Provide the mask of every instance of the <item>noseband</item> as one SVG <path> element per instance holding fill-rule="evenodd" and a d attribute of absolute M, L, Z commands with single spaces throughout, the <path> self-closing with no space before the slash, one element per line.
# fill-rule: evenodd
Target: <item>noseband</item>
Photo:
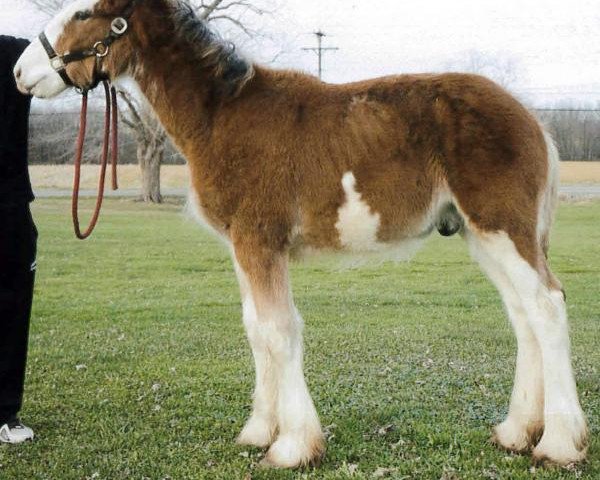
<path fill-rule="evenodd" d="M 52 68 L 59 74 L 66 85 L 75 87 L 82 95 L 82 104 L 74 164 L 75 168 L 72 201 L 72 213 L 75 235 L 82 240 L 90 236 L 98 220 L 104 194 L 104 184 L 110 143 L 112 170 L 112 190 L 118 189 L 116 172 L 118 139 L 117 126 L 118 115 L 116 89 L 109 85 L 110 80 L 106 74 L 102 72 L 102 61 L 108 54 L 111 45 L 125 34 L 128 28 L 128 20 L 132 13 L 137 0 L 131 0 L 121 15 L 116 17 L 112 20 L 108 34 L 101 40 L 95 42 L 91 48 L 72 52 L 67 52 L 62 55 L 57 54 L 44 32 L 39 35 L 39 39 L 48 56 Z M 100 164 L 100 176 L 95 208 L 88 227 L 82 232 L 80 228 L 78 211 L 79 201 L 80 175 L 87 120 L 87 107 L 88 91 L 95 88 L 101 81 L 104 87 L 106 100 L 104 135 L 104 142 Z M 76 86 L 66 71 L 66 66 L 70 63 L 84 60 L 91 57 L 96 57 L 90 85 L 84 86 Z M 112 137 L 110 136 L 112 126 Z"/>

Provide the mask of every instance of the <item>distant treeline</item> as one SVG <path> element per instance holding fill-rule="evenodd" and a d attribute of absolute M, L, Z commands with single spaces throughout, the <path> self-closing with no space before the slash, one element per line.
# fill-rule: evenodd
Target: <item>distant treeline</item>
<path fill-rule="evenodd" d="M 557 145 L 562 160 L 578 160 L 585 161 L 600 160 L 600 109 L 538 109 L 536 113 L 553 137 Z"/>
<path fill-rule="evenodd" d="M 534 112 L 551 133 L 557 144 L 562 160 L 579 160 L 583 161 L 600 160 L 600 110 L 578 109 L 539 109 Z M 75 140 L 77 135 L 79 116 L 78 112 L 64 112 L 60 113 L 32 113 L 30 120 L 30 164 L 64 164 L 72 161 Z M 99 158 L 104 128 L 103 112 L 91 111 L 88 117 L 87 139 L 84 162 L 89 163 L 97 163 Z M 130 130 L 125 125 L 119 124 L 120 143 L 120 163 L 137 163 L 136 154 L 136 141 Z M 169 143 L 164 159 L 164 164 L 185 164 L 184 158 Z"/>
<path fill-rule="evenodd" d="M 30 117 L 29 146 L 29 163 L 34 164 L 63 164 L 72 163 L 79 123 L 79 112 L 61 112 L 59 113 L 32 113 Z M 84 163 L 98 163 L 101 151 L 104 132 L 104 112 L 88 111 L 88 117 Z M 135 138 L 130 129 L 120 122 L 119 127 L 119 163 L 130 164 L 137 164 Z M 163 164 L 184 164 L 185 160 L 169 143 L 166 150 Z"/>

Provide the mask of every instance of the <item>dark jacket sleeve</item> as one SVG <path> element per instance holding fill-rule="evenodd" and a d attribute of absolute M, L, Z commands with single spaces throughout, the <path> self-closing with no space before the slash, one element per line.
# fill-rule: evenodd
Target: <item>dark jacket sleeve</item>
<path fill-rule="evenodd" d="M 29 43 L 27 40 L 4 36 L 0 36 L 0 203 L 7 204 L 29 202 L 34 199 L 29 178 L 27 153 L 28 147 L 28 128 L 31 97 L 23 95 L 17 90 L 12 71 L 19 57 Z"/>

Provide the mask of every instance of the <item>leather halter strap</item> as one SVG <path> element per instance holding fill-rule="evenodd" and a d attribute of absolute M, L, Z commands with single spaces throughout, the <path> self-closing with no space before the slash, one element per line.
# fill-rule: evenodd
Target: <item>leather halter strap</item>
<path fill-rule="evenodd" d="M 46 34 L 42 31 L 38 37 L 49 58 L 52 68 L 59 74 L 66 85 L 73 86 L 73 84 L 71 80 L 66 72 L 66 64 L 63 57 L 59 56 L 56 52 L 47 38 Z"/>
<path fill-rule="evenodd" d="M 138 0 L 131 0 L 121 14 L 112 20 L 108 34 L 101 40 L 95 42 L 91 48 L 69 52 L 59 55 L 54 48 L 43 30 L 38 37 L 50 61 L 52 68 L 59 74 L 66 85 L 78 88 L 81 92 L 93 89 L 102 81 L 108 79 L 105 75 L 101 74 L 101 64 L 104 57 L 108 55 L 110 46 L 118 39 L 122 37 L 128 29 L 128 20 L 132 14 L 135 6 Z M 84 87 L 80 87 L 76 86 L 67 73 L 66 66 L 70 63 L 84 60 L 91 57 L 96 58 L 91 84 Z"/>

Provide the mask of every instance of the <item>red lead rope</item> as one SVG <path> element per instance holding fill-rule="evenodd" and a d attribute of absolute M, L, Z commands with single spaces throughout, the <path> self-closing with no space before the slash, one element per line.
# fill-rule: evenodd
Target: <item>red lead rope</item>
<path fill-rule="evenodd" d="M 79 239 L 85 239 L 90 236 L 97 223 L 104 195 L 104 187 L 108 160 L 109 140 L 111 145 L 112 185 L 113 190 L 118 189 L 117 179 L 118 134 L 117 125 L 118 116 L 116 92 L 114 87 L 109 87 L 108 82 L 103 81 L 106 105 L 104 124 L 104 139 L 102 155 L 100 165 L 100 174 L 96 204 L 91 220 L 85 231 L 81 233 L 78 211 L 81 168 L 87 121 L 87 106 L 88 100 L 87 91 L 83 92 L 79 131 L 76 146 L 76 150 L 74 163 L 75 167 L 72 202 L 72 215 L 75 234 Z M 112 137 L 110 137 L 111 127 L 112 125 Z"/>

